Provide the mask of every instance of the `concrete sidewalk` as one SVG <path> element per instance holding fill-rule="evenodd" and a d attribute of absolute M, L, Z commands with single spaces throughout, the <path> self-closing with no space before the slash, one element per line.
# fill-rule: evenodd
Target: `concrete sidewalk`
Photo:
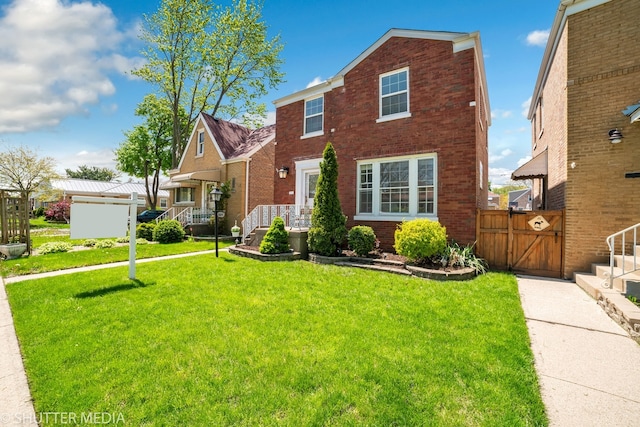
<path fill-rule="evenodd" d="M 0 426 L 38 426 L 32 402 L 18 342 L 14 328 L 13 321 L 5 290 L 3 279 L 0 276 Z"/>
<path fill-rule="evenodd" d="M 550 422 L 550 426 L 617 426 L 640 426 L 640 347 L 618 324 L 614 322 L 594 300 L 573 282 L 524 276 L 518 278 L 519 290 L 528 328 L 542 395 Z"/>

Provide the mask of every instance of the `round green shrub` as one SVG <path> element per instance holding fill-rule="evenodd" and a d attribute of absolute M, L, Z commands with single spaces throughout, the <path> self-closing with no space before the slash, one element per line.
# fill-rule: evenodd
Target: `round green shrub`
<path fill-rule="evenodd" d="M 436 221 L 432 221 L 427 219 L 416 219 L 414 220 L 406 221 L 399 224 L 395 232 L 395 249 L 398 254 L 406 257 L 413 261 L 425 260 L 444 251 L 447 246 L 446 228 Z"/>
<path fill-rule="evenodd" d="M 280 217 L 276 217 L 264 237 L 259 248 L 260 253 L 267 254 L 277 254 L 289 252 L 290 249 L 288 239 L 288 233 L 284 227 L 284 220 Z"/>
<path fill-rule="evenodd" d="M 155 228 L 153 232 L 153 240 L 162 243 L 175 243 L 184 241 L 185 232 L 180 222 L 176 220 L 163 220 L 158 223 Z"/>
<path fill-rule="evenodd" d="M 156 222 L 149 222 L 147 223 L 141 223 L 137 225 L 136 230 L 136 237 L 139 238 L 145 239 L 149 241 L 153 240 L 153 231 L 156 227 Z"/>
<path fill-rule="evenodd" d="M 116 242 L 119 243 L 129 243 L 130 240 L 128 235 L 126 236 L 116 238 Z"/>
<path fill-rule="evenodd" d="M 373 229 L 369 226 L 358 225 L 351 228 L 348 234 L 348 242 L 350 249 L 360 256 L 365 256 L 373 250 L 375 246 L 376 236 Z"/>
<path fill-rule="evenodd" d="M 111 248 L 115 245 L 115 241 L 111 240 L 98 240 L 94 247 L 97 249 L 104 249 Z"/>

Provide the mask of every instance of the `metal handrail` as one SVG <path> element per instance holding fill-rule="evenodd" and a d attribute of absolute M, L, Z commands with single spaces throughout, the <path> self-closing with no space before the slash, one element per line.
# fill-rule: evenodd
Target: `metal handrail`
<path fill-rule="evenodd" d="M 638 229 L 640 229 L 640 223 L 606 237 L 606 241 L 610 252 L 610 272 L 608 280 L 603 282 L 603 287 L 612 288 L 614 279 L 639 270 L 637 249 L 638 245 Z M 627 272 L 626 268 L 625 257 L 627 256 L 626 251 L 626 235 L 631 232 L 633 232 L 632 252 L 633 262 L 633 268 Z M 621 236 L 621 244 L 622 266 L 621 274 L 614 275 L 616 238 Z"/>
<path fill-rule="evenodd" d="M 249 215 L 241 221 L 242 231 L 242 236 L 246 237 L 257 228 L 270 226 L 275 217 L 281 217 L 285 223 L 285 227 L 302 229 L 310 227 L 311 219 L 311 208 L 300 205 L 259 205 L 254 208 Z"/>

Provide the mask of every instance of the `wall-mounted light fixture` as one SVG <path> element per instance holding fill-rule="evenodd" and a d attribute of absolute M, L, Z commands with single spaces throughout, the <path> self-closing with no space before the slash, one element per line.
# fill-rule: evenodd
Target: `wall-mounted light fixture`
<path fill-rule="evenodd" d="M 285 166 L 283 166 L 279 169 L 278 170 L 279 178 L 284 179 L 287 177 L 289 170 L 289 168 Z"/>
<path fill-rule="evenodd" d="M 611 129 L 608 133 L 610 142 L 613 144 L 616 144 L 621 142 L 623 137 L 622 133 L 617 129 Z"/>

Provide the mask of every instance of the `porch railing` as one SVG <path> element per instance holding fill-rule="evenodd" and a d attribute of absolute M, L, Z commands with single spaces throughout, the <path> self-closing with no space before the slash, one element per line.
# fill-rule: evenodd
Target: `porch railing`
<path fill-rule="evenodd" d="M 311 219 L 311 208 L 299 205 L 257 205 L 247 217 L 242 220 L 242 231 L 243 237 L 247 237 L 254 229 L 262 227 L 269 227 L 276 217 L 281 217 L 285 223 L 285 227 L 292 228 L 306 228 L 310 227 Z"/>
<path fill-rule="evenodd" d="M 640 270 L 638 263 L 638 258 L 640 254 L 638 254 L 638 231 L 640 228 L 640 223 L 613 234 L 607 237 L 606 241 L 610 252 L 610 274 L 608 280 L 603 283 L 604 287 L 612 288 L 614 279 L 618 278 L 627 274 Z M 617 275 L 615 269 L 616 243 L 618 240 L 620 243 L 620 250 L 621 262 L 618 266 Z M 627 267 L 627 258 L 631 258 L 630 267 Z M 630 241 L 626 242 L 629 235 Z"/>
<path fill-rule="evenodd" d="M 166 211 L 156 219 L 156 222 L 166 219 L 174 219 L 179 221 L 184 226 L 191 224 L 205 224 L 209 222 L 210 218 L 214 215 L 214 211 L 212 209 L 202 208 L 187 207 L 180 210 L 174 207 L 172 207 Z"/>

